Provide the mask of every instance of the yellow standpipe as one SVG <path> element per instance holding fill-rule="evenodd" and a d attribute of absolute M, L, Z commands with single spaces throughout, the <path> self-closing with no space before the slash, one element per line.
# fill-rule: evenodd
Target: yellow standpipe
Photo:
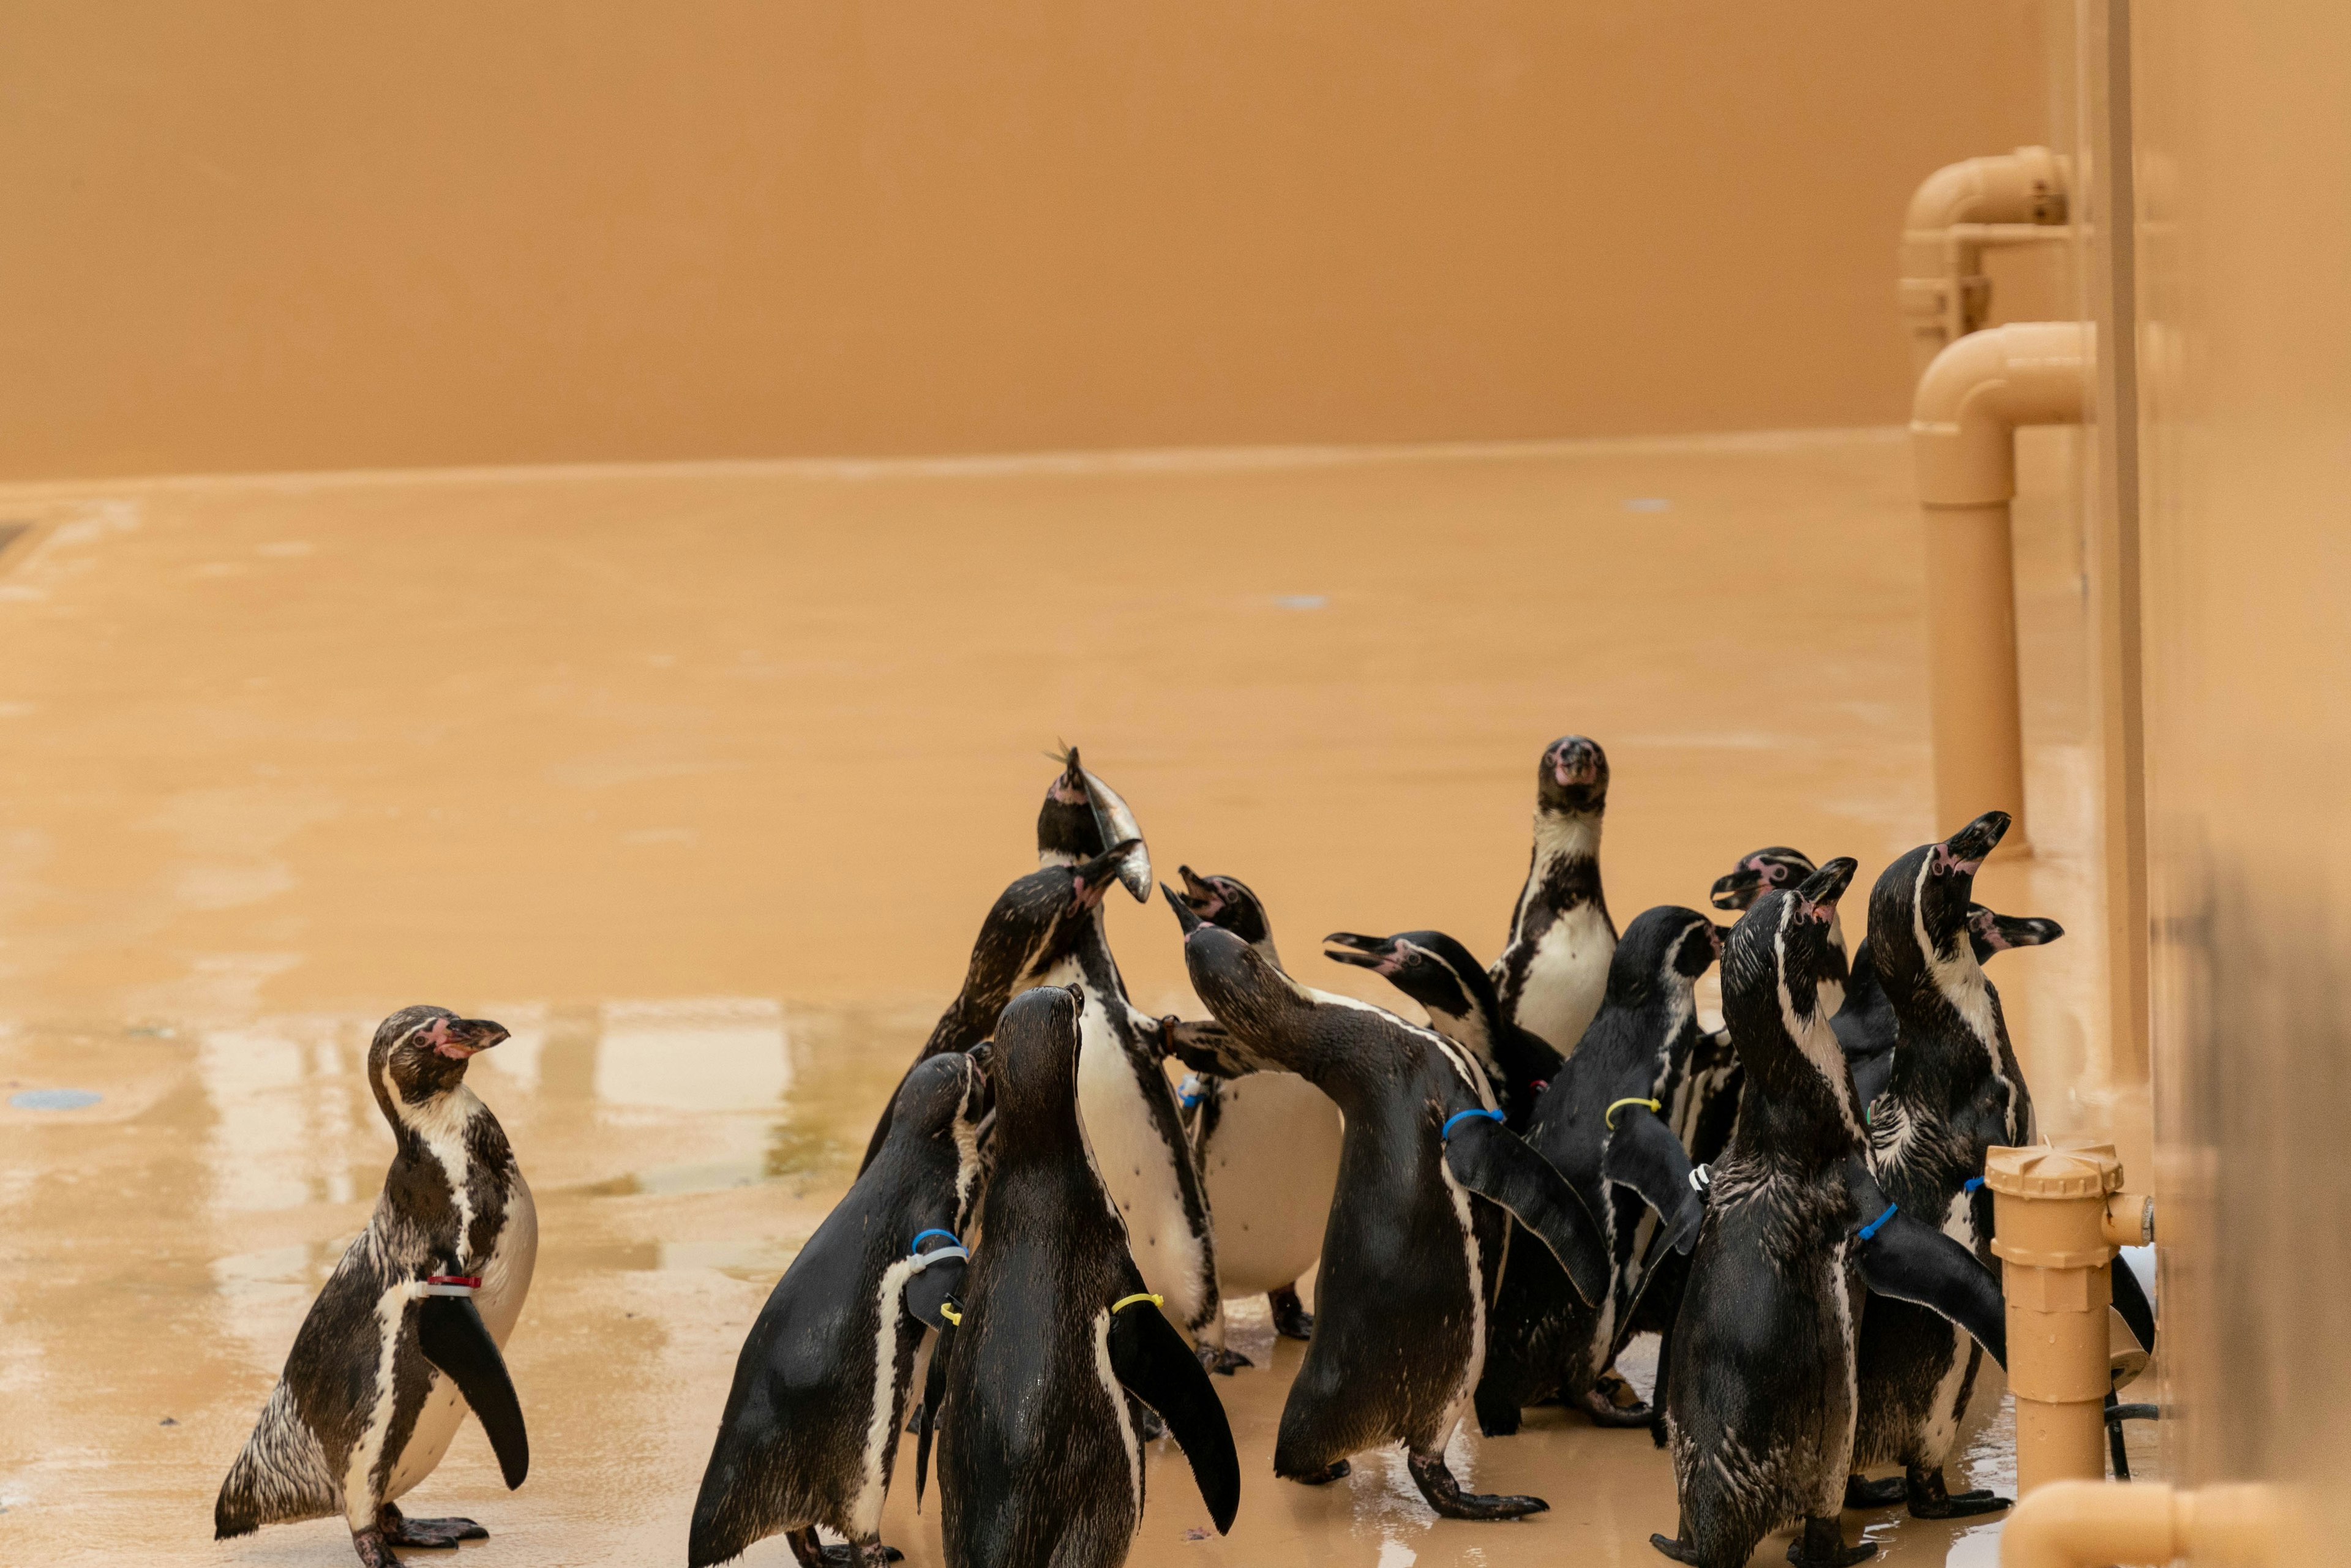
<path fill-rule="evenodd" d="M 2112 1300 L 2112 1267 L 2118 1246 L 2152 1240 L 2152 1203 L 2145 1195 L 2124 1193 L 2122 1167 L 2110 1144 L 2080 1144 L 1989 1150 L 1984 1182 L 1995 1193 L 1995 1253 L 2002 1261 L 2009 1354 L 2008 1379 L 2015 1401 L 2019 1496 L 2029 1497 L 2043 1485 L 2064 1479 L 2103 1479 L 2107 1469 L 2104 1403 L 2110 1388 L 2108 1313 Z"/>
<path fill-rule="evenodd" d="M 2085 322 L 2013 324 L 1961 337 L 1938 353 L 1917 386 L 1910 429 L 1925 523 L 1930 691 L 1937 821 L 1945 831 L 1993 808 L 2007 811 L 2015 821 L 1995 856 L 2011 859 L 2031 853 L 2024 803 L 2010 506 L 2015 493 L 2014 430 L 2023 424 L 2080 422 L 2085 416 L 2092 362 L 2093 329 Z"/>

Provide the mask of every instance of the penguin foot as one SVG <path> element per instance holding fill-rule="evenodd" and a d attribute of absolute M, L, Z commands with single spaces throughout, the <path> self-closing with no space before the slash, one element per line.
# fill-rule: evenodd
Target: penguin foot
<path fill-rule="evenodd" d="M 363 1568 L 400 1568 L 399 1560 L 379 1529 L 370 1529 L 353 1532 L 352 1542 L 356 1553 Z"/>
<path fill-rule="evenodd" d="M 1873 1481 L 1858 1475 L 1851 1475 L 1846 1483 L 1844 1504 L 1847 1510 L 1866 1510 L 1894 1507 L 1902 1503 L 1907 1495 L 1906 1479 L 1902 1477 L 1891 1477 Z"/>
<path fill-rule="evenodd" d="M 388 1546 L 424 1549 L 455 1548 L 462 1541 L 488 1539 L 489 1531 L 473 1520 L 455 1517 L 423 1519 L 407 1519 L 396 1506 L 387 1503 L 380 1508 L 376 1528 Z"/>
<path fill-rule="evenodd" d="M 1938 1520 L 1965 1517 L 1998 1511 L 2011 1507 L 2011 1500 L 1980 1489 L 1958 1494 L 1949 1494 L 1940 1468 L 1929 1471 L 1913 1468 L 1906 1474 L 1905 1482 L 1908 1511 L 1913 1519 Z"/>
<path fill-rule="evenodd" d="M 1205 1370 L 1213 1374 L 1230 1376 L 1240 1367 L 1254 1367 L 1255 1363 L 1244 1354 L 1226 1347 L 1201 1344 L 1195 1347 L 1196 1355 Z"/>
<path fill-rule="evenodd" d="M 796 1561 L 805 1568 L 870 1568 L 873 1564 L 903 1561 L 904 1552 L 876 1541 L 831 1544 L 822 1542 L 813 1526 L 788 1532 L 785 1537 Z"/>
<path fill-rule="evenodd" d="M 1301 1484 L 1310 1486 L 1326 1485 L 1348 1476 L 1352 1470 L 1351 1461 L 1342 1458 L 1319 1470 L 1293 1478 Z"/>
<path fill-rule="evenodd" d="M 1507 1520 L 1547 1511 L 1550 1505 L 1542 1499 L 1525 1495 L 1475 1494 L 1463 1492 L 1441 1454 L 1431 1456 L 1408 1455 L 1408 1468 L 1426 1501 L 1443 1517 L 1468 1520 Z"/>
<path fill-rule="evenodd" d="M 1798 1568 L 1846 1568 L 1874 1557 L 1878 1550 L 1875 1542 L 1865 1542 L 1852 1547 L 1845 1547 L 1837 1518 L 1808 1518 L 1799 1537 L 1791 1542 L 1787 1552 L 1788 1561 Z"/>
<path fill-rule="evenodd" d="M 1637 1402 L 1628 1406 L 1617 1403 L 1609 1385 L 1604 1379 L 1586 1393 L 1578 1404 L 1595 1426 L 1610 1428 L 1647 1427 L 1652 1424 L 1651 1406 Z M 1616 1385 L 1629 1394 L 1629 1387 L 1619 1381 Z"/>
<path fill-rule="evenodd" d="M 1660 1533 L 1652 1533 L 1650 1542 L 1655 1549 L 1669 1559 L 1687 1564 L 1698 1565 L 1701 1562 L 1694 1546 L 1684 1541 L 1675 1538 L 1669 1538 Z"/>
<path fill-rule="evenodd" d="M 1311 1340 L 1314 1315 L 1305 1309 L 1293 1283 L 1292 1284 L 1280 1286 L 1268 1292 L 1275 1331 L 1280 1336 L 1301 1341 Z"/>

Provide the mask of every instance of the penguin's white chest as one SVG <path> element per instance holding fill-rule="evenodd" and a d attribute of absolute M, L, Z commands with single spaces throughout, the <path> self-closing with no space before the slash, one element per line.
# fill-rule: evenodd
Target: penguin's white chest
<path fill-rule="evenodd" d="M 535 1206 L 526 1181 L 515 1172 L 505 1223 L 487 1259 L 470 1260 L 483 1281 L 473 1300 L 493 1338 L 503 1349 L 522 1309 L 534 1270 L 538 1234 Z M 441 1461 L 468 1411 L 454 1380 L 435 1370 L 423 1409 L 387 1478 L 383 1500 L 395 1500 L 428 1477 Z"/>
<path fill-rule="evenodd" d="M 1607 974 L 1615 941 L 1598 905 L 1585 904 L 1564 913 L 1546 928 L 1539 939 L 1516 1002 L 1515 1020 L 1564 1054 L 1572 1053 L 1597 1012 L 1604 994 Z"/>
<path fill-rule="evenodd" d="M 1293 1073 L 1263 1071 L 1228 1081 L 1219 1086 L 1217 1122 L 1198 1153 L 1216 1233 L 1217 1267 L 1223 1292 L 1229 1297 L 1251 1295 L 1292 1283 L 1317 1260 L 1336 1185 L 1344 1123 L 1336 1103 L 1307 1080 Z"/>
<path fill-rule="evenodd" d="M 1126 1228 L 1133 1258 L 1150 1290 L 1167 1298 L 1167 1316 L 1181 1326 L 1196 1322 L 1207 1304 L 1204 1250 L 1186 1214 L 1176 1162 L 1186 1153 L 1167 1144 L 1151 1115 L 1144 1084 L 1105 1009 L 1119 1002 L 1088 987 L 1081 1017 L 1077 1095 L 1081 1127 L 1096 1168 Z"/>

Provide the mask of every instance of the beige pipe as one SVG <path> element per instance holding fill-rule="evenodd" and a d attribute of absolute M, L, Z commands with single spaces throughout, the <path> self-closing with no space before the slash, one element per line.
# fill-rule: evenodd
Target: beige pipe
<path fill-rule="evenodd" d="M 2001 1260 L 2008 1340 L 2008 1379 L 2015 1405 L 2019 1496 L 2027 1497 L 2057 1479 L 2103 1479 L 2106 1466 L 2104 1402 L 2110 1388 L 2108 1315 L 2116 1245 L 2108 1239 L 2110 1199 L 2122 1186 L 2121 1165 L 2109 1144 L 1991 1149 L 1984 1180 L 1995 1194 L 1994 1253 Z"/>
<path fill-rule="evenodd" d="M 1907 212 L 1901 254 L 1900 302 L 1913 343 L 1916 371 L 1921 375 L 1943 346 L 1981 328 L 1990 309 L 1990 279 L 1981 273 L 1981 253 L 1989 246 L 2039 242 L 2067 235 L 2066 162 L 2045 147 L 2026 147 L 2008 154 L 1968 160 L 1938 169 L 1917 188 Z"/>
<path fill-rule="evenodd" d="M 2014 492 L 2014 429 L 2022 424 L 2078 422 L 2085 418 L 2093 337 L 2087 323 L 2027 323 L 1973 333 L 1942 350 L 1917 385 L 1911 431 L 1921 499 L 1925 508 L 1930 694 L 1936 774 L 1936 821 L 1946 831 L 1992 808 L 2007 810 L 2016 821 L 1996 854 L 2009 859 L 2031 853 L 2024 807 L 2010 509 Z"/>
<path fill-rule="evenodd" d="M 2167 1564 L 2182 1556 L 2201 1568 L 2266 1568 L 2279 1561 L 2282 1500 L 2273 1489 L 2251 1483 L 2186 1490 L 2158 1483 L 2055 1481 L 2018 1504 L 2005 1522 L 2000 1542 L 2001 1568 L 2104 1568 L 2110 1564 Z"/>

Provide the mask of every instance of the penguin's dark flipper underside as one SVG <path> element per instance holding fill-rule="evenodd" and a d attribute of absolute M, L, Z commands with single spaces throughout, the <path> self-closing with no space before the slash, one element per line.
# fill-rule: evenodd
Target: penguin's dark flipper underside
<path fill-rule="evenodd" d="M 1185 1453 L 1219 1533 L 1228 1533 L 1238 1509 L 1240 1473 L 1228 1420 L 1207 1373 L 1188 1344 L 1152 1303 L 1140 1301 L 1113 1314 L 1107 1338 L 1112 1371 L 1123 1386 L 1159 1413 Z"/>
<path fill-rule="evenodd" d="M 1855 1161 L 1847 1177 L 1865 1218 L 1855 1247 L 1865 1285 L 1876 1294 L 1921 1305 L 1947 1318 L 1969 1333 L 2005 1369 L 2005 1303 L 1998 1281 L 1962 1242 L 1892 1206 L 1876 1181 Z"/>
<path fill-rule="evenodd" d="M 1664 1242 L 1677 1251 L 1687 1252 L 1694 1244 L 1704 1212 L 1704 1201 L 1690 1181 L 1691 1166 L 1686 1148 L 1663 1119 L 1642 1105 L 1620 1109 L 1602 1162 L 1602 1174 L 1608 1181 L 1629 1187 L 1657 1213 L 1667 1232 Z"/>
<path fill-rule="evenodd" d="M 932 1353 L 921 1409 L 918 1415 L 915 1489 L 916 1512 L 921 1511 L 935 1431 L 946 1388 L 948 1365 L 954 1346 L 956 1322 L 961 1315 L 959 1309 L 956 1319 L 942 1322 Z"/>
<path fill-rule="evenodd" d="M 2156 1322 L 2154 1311 L 2137 1276 L 2126 1262 L 2117 1257 L 2112 1265 L 2112 1302 L 2142 1348 L 2151 1354 L 2155 1349 Z"/>
<path fill-rule="evenodd" d="M 487 1435 L 509 1490 L 518 1488 L 527 1477 L 529 1462 L 528 1437 L 518 1401 L 499 1350 L 470 1297 L 434 1296 L 424 1299 L 418 1314 L 419 1346 L 429 1362 L 454 1381 Z"/>
<path fill-rule="evenodd" d="M 1479 1118 L 1464 1122 L 1444 1147 L 1447 1168 L 1463 1186 L 1503 1207 L 1547 1245 L 1562 1267 L 1578 1296 L 1589 1306 L 1602 1300 L 1608 1291 L 1614 1264 L 1601 1239 L 1601 1232 L 1585 1202 L 1544 1158 L 1499 1123 Z"/>

